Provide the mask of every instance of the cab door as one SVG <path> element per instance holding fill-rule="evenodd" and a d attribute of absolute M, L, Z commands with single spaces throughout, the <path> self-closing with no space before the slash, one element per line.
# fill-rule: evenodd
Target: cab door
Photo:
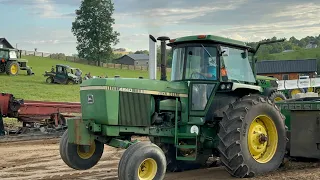
<path fill-rule="evenodd" d="M 61 66 L 57 66 L 56 69 L 56 70 L 55 82 L 61 83 L 65 83 L 67 81 L 68 77 L 66 68 Z"/>

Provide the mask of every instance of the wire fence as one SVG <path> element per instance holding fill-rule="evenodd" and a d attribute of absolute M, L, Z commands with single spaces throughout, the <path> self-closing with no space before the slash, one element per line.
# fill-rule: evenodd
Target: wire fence
<path fill-rule="evenodd" d="M 32 56 L 43 57 L 60 60 L 64 60 L 66 61 L 84 64 L 98 66 L 98 62 L 89 61 L 84 59 L 79 58 L 75 56 L 66 56 L 65 54 L 61 53 L 53 53 L 41 52 L 24 50 L 20 50 L 20 55 L 23 56 Z M 135 70 L 148 71 L 149 66 L 131 65 L 124 64 L 106 63 L 102 63 L 101 61 L 100 66 L 102 67 L 109 68 L 120 69 Z M 171 72 L 171 68 L 167 68 L 167 71 Z M 160 71 L 160 67 L 157 67 L 157 70 Z"/>

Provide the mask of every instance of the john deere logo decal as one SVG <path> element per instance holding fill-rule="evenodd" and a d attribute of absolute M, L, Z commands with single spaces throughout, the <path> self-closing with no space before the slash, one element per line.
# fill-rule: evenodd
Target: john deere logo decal
<path fill-rule="evenodd" d="M 87 95 L 87 100 L 88 104 L 93 104 L 94 102 L 94 98 L 92 94 L 88 94 L 90 95 Z"/>

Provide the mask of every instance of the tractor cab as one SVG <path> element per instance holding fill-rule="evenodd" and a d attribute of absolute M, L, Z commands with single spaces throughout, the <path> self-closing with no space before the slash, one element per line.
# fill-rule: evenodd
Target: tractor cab
<path fill-rule="evenodd" d="M 46 71 L 44 75 L 45 77 L 47 76 L 46 82 L 49 83 L 68 84 L 77 84 L 81 83 L 81 77 L 75 75 L 75 72 L 76 68 L 73 68 L 67 65 L 57 64 L 56 67 L 55 72 L 48 72 Z"/>
<path fill-rule="evenodd" d="M 173 55 L 172 63 L 171 80 L 173 82 L 183 81 L 188 83 L 190 100 L 191 111 L 202 111 L 204 116 L 209 109 L 216 108 L 211 106 L 219 105 L 226 105 L 222 102 L 228 103 L 232 100 L 249 92 L 257 92 L 262 91 L 260 87 L 256 85 L 255 71 L 254 73 L 255 62 L 249 53 L 252 49 L 239 41 L 208 35 L 206 36 L 201 35 L 199 36 L 194 36 L 184 37 L 176 39 L 172 39 L 168 45 L 172 47 Z M 214 103 L 209 103 L 209 100 L 213 100 L 213 95 L 215 100 Z"/>

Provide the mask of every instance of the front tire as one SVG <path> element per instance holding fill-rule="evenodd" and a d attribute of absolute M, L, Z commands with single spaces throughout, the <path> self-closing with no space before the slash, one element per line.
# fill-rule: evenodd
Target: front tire
<path fill-rule="evenodd" d="M 160 180 L 164 179 L 165 174 L 166 170 L 166 158 L 163 152 L 159 147 L 152 143 L 138 142 L 127 149 L 124 153 L 119 163 L 118 176 L 119 180 L 129 180 L 133 179 L 138 180 Z"/>
<path fill-rule="evenodd" d="M 282 164 L 286 149 L 286 145 L 287 141 L 284 121 L 284 117 L 276 106 L 268 99 L 258 95 L 248 95 L 231 104 L 220 123 L 220 129 L 218 134 L 219 140 L 218 150 L 220 151 L 220 160 L 230 174 L 235 177 L 242 178 L 253 177 L 253 176 L 276 170 Z"/>
<path fill-rule="evenodd" d="M 63 135 L 60 141 L 60 155 L 63 161 L 70 167 L 76 170 L 86 170 L 91 168 L 97 164 L 101 157 L 103 153 L 104 149 L 104 144 L 98 141 L 94 141 L 92 145 L 90 147 L 88 152 L 87 152 L 83 150 L 83 146 L 75 144 L 69 143 L 68 140 L 68 130 L 66 130 Z"/>
<path fill-rule="evenodd" d="M 53 77 L 49 77 L 46 79 L 46 83 L 51 84 L 54 82 Z"/>

